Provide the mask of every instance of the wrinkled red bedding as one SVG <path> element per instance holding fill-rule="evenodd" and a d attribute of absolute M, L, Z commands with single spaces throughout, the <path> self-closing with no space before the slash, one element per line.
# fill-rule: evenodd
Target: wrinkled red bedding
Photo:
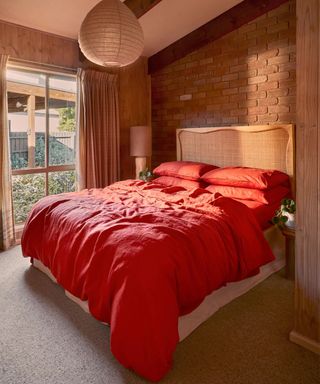
<path fill-rule="evenodd" d="M 172 356 L 178 342 L 178 317 L 195 309 L 208 294 L 229 282 L 240 280 L 258 272 L 260 266 L 272 261 L 274 257 L 254 217 L 248 208 L 239 202 L 222 196 L 215 199 L 214 195 L 202 190 L 187 191 L 180 187 L 164 188 L 154 184 L 135 181 L 126 181 L 113 184 L 106 188 L 45 197 L 35 205 L 27 221 L 22 239 L 23 255 L 38 259 L 49 268 L 59 283 L 67 290 L 82 300 L 88 300 L 90 312 L 99 320 L 110 324 L 111 338 L 111 350 L 120 363 L 152 381 L 160 380 L 172 366 Z"/>

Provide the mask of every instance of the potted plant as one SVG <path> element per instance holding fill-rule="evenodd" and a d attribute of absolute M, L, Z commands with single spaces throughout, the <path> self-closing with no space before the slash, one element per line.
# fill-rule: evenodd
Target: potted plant
<path fill-rule="evenodd" d="M 275 216 L 273 217 L 272 221 L 274 224 L 283 225 L 283 224 L 290 228 L 295 228 L 295 220 L 296 204 L 294 200 L 292 199 L 286 198 L 281 201 L 281 205 L 279 209 L 275 212 Z"/>
<path fill-rule="evenodd" d="M 140 172 L 139 173 L 139 179 L 144 181 L 146 182 L 151 181 L 154 177 L 154 176 L 152 172 L 152 171 L 147 168 L 145 169 Z"/>

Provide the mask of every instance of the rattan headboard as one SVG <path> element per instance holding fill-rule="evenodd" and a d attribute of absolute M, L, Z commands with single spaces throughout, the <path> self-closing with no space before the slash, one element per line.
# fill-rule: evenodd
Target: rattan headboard
<path fill-rule="evenodd" d="M 177 129 L 177 159 L 181 160 L 198 161 L 216 165 L 221 167 L 228 166 L 243 166 L 267 169 L 276 169 L 287 173 L 292 179 L 294 188 L 294 163 L 295 144 L 294 135 L 294 126 L 289 124 L 287 125 L 269 125 L 221 127 L 191 128 Z"/>

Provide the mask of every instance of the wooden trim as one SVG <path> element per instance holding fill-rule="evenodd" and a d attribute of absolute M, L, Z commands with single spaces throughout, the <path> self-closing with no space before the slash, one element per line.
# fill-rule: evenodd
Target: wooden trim
<path fill-rule="evenodd" d="M 162 0 L 126 0 L 124 3 L 135 15 L 138 19 L 139 18 L 150 10 L 160 2 Z"/>
<path fill-rule="evenodd" d="M 32 174 L 36 174 L 50 172 L 57 172 L 75 170 L 75 165 L 62 165 L 58 166 L 53 166 L 43 167 L 28 169 L 27 168 L 23 169 L 13 169 L 11 172 L 13 176 L 20 175 Z"/>
<path fill-rule="evenodd" d="M 315 353 L 320 355 L 320 343 L 315 341 L 300 334 L 294 331 L 291 331 L 289 337 L 290 341 L 291 341 Z"/>
<path fill-rule="evenodd" d="M 150 57 L 148 63 L 148 71 L 151 74 L 161 69 L 179 59 L 209 43 L 216 40 L 229 33 L 235 30 L 265 13 L 275 8 L 288 1 L 289 0 L 244 0 L 239 4 L 192 32 L 173 43 L 171 45 Z"/>
<path fill-rule="evenodd" d="M 26 70 L 43 72 L 51 74 L 55 74 L 59 75 L 63 74 L 71 76 L 76 77 L 77 73 L 77 69 L 75 68 L 68 68 L 60 66 L 48 64 L 44 64 L 32 61 L 15 58 L 9 58 L 8 65 L 9 68 L 28 69 Z"/>
<path fill-rule="evenodd" d="M 296 6 L 297 22 L 297 160 L 297 177 L 299 181 L 297 185 L 297 217 L 296 240 L 296 272 L 295 295 L 295 315 L 294 328 L 291 334 L 290 339 L 305 347 L 309 345 L 317 346 L 320 342 L 320 270 L 319 265 L 320 243 L 320 221 L 319 217 L 320 207 L 320 142 L 320 17 L 320 4 L 318 0 L 297 0 Z"/>

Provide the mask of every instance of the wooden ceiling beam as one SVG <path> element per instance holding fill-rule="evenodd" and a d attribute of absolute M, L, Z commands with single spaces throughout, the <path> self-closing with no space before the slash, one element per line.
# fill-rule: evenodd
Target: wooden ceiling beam
<path fill-rule="evenodd" d="M 148 61 L 148 65 L 149 73 L 151 74 L 161 69 L 177 60 L 182 58 L 188 54 L 229 33 L 269 11 L 288 1 L 289 0 L 245 0 L 214 19 L 173 43 L 171 45 L 150 57 Z"/>
<path fill-rule="evenodd" d="M 127 0 L 123 3 L 137 16 L 135 17 L 139 18 L 158 4 L 161 0 Z"/>

